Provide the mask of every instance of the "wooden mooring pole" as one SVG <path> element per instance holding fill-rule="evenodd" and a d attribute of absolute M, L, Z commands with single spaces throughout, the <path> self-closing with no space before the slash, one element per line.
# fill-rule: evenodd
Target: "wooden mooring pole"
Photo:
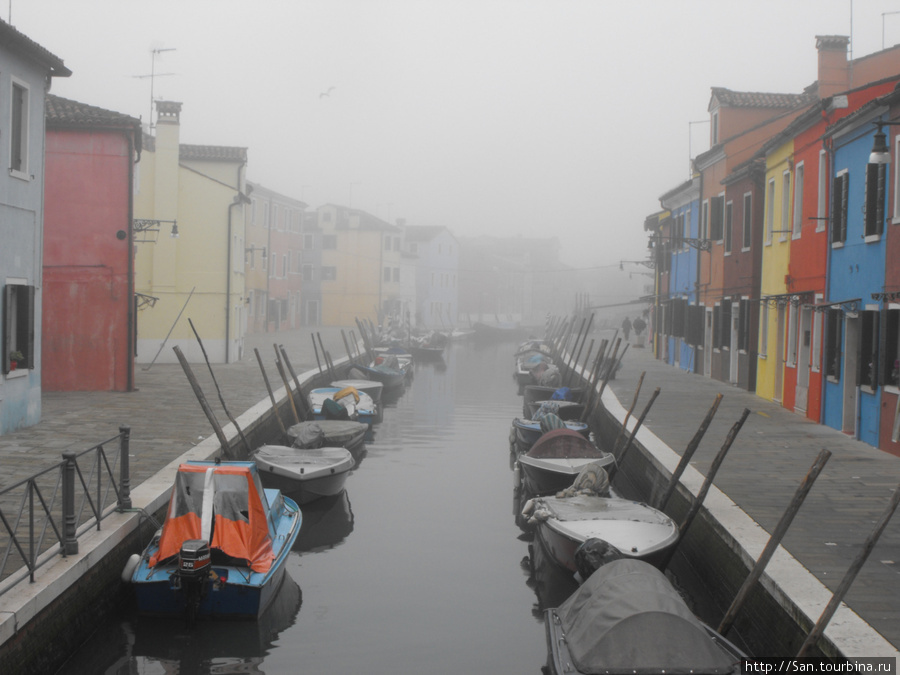
<path fill-rule="evenodd" d="M 281 359 L 277 344 L 273 344 L 276 357 L 275 363 L 278 371 L 283 382 L 286 392 L 296 423 L 300 423 L 301 419 L 296 406 L 292 390 L 288 380 L 286 370 Z"/>
<path fill-rule="evenodd" d="M 272 388 L 265 370 L 265 368 L 258 349 L 254 347 L 254 352 L 256 356 L 265 384 L 267 390 L 272 404 L 272 408 L 282 432 L 283 436 L 286 436 L 287 432 L 279 412 Z"/>
<path fill-rule="evenodd" d="M 294 381 L 303 418 L 308 419 L 311 413 L 301 386 L 298 376 L 293 367 L 286 351 L 283 345 L 279 345 L 282 357 L 286 366 Z"/>
<path fill-rule="evenodd" d="M 643 371 L 640 376 L 630 408 L 628 410 L 612 448 L 613 455 L 617 454 L 619 443 L 626 430 L 628 421 L 637 403 L 646 371 Z"/>
<path fill-rule="evenodd" d="M 793 498 L 773 532 L 752 570 L 743 583 L 722 620 L 717 631 L 724 636 L 732 627 L 738 613 L 743 606 L 752 589 L 761 576 L 778 547 L 809 492 L 831 455 L 830 451 L 823 449 L 818 455 L 813 465 L 797 489 Z"/>
<path fill-rule="evenodd" d="M 608 472 L 610 483 L 616 474 L 633 442 L 633 441 L 645 418 L 660 392 L 660 388 L 658 386 L 654 391 L 649 400 L 642 413 L 638 419 L 630 435 L 627 443 L 620 454 L 616 458 L 614 463 Z"/>
<path fill-rule="evenodd" d="M 806 655 L 809 649 L 818 641 L 865 562 L 872 551 L 881 535 L 900 503 L 900 484 L 894 488 L 893 494 L 886 508 L 877 522 L 875 527 L 842 580 L 838 588 L 826 607 L 813 629 L 807 637 L 796 656 L 802 657 Z"/>
<path fill-rule="evenodd" d="M 657 508 L 660 510 L 664 510 L 689 462 L 690 462 L 712 420 L 716 413 L 723 396 L 719 393 L 703 421 L 692 439 L 687 446 L 675 470 L 672 475 L 668 484 L 666 490 L 660 499 Z"/>
<path fill-rule="evenodd" d="M 727 453 L 749 414 L 750 409 L 744 409 L 740 419 L 731 428 L 722 447 L 714 459 L 698 494 L 679 528 L 679 540 L 669 551 L 659 569 L 666 569 L 678 545 L 683 539 L 686 532 L 699 512 L 717 473 Z"/>
<path fill-rule="evenodd" d="M 210 406 L 189 364 L 183 354 L 179 346 L 175 345 L 173 349 L 198 400 L 219 441 L 223 453 L 230 459 L 234 459 L 234 455 L 221 427 L 216 419 Z"/>

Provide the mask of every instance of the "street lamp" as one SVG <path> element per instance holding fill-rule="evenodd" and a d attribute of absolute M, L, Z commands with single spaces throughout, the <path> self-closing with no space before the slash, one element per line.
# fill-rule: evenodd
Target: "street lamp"
<path fill-rule="evenodd" d="M 900 125 L 900 121 L 880 120 L 872 122 L 877 128 L 874 138 L 873 147 L 869 157 L 868 163 L 873 164 L 890 164 L 890 150 L 887 144 L 886 138 L 886 134 L 883 130 L 883 126 L 893 126 Z"/>

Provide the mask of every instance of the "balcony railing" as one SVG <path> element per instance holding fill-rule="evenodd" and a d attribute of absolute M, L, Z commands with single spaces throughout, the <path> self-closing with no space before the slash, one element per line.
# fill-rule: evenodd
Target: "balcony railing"
<path fill-rule="evenodd" d="M 120 434 L 84 451 L 62 453 L 62 461 L 10 486 L 0 490 L 0 596 L 26 578 L 34 583 L 36 570 L 59 555 L 66 556 L 78 554 L 78 537 L 93 529 L 100 530 L 102 520 L 118 510 L 131 509 L 129 466 L 130 427 L 120 426 Z M 42 555 L 56 548 L 55 554 Z"/>

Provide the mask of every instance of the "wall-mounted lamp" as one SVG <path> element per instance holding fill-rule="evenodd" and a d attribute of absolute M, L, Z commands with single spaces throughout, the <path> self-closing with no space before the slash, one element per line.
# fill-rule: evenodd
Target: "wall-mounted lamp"
<path fill-rule="evenodd" d="M 886 121 L 880 120 L 873 123 L 877 128 L 874 138 L 873 148 L 869 158 L 868 163 L 873 164 L 890 164 L 890 151 L 886 141 L 886 135 L 883 130 L 883 126 L 900 125 L 900 121 Z"/>
<path fill-rule="evenodd" d="M 177 222 L 173 220 L 172 223 L 172 227 L 170 236 L 173 238 L 178 238 L 179 236 L 178 228 L 177 226 Z"/>

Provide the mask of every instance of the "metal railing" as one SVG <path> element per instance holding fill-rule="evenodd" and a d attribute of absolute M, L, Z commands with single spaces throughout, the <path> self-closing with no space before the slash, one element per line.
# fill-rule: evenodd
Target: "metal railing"
<path fill-rule="evenodd" d="M 0 490 L 0 596 L 27 577 L 33 584 L 36 570 L 58 555 L 66 556 L 78 554 L 78 536 L 95 528 L 100 531 L 102 520 L 117 511 L 131 508 L 129 464 L 130 426 L 120 426 L 118 435 L 84 451 L 62 453 L 62 461 L 10 486 Z"/>

